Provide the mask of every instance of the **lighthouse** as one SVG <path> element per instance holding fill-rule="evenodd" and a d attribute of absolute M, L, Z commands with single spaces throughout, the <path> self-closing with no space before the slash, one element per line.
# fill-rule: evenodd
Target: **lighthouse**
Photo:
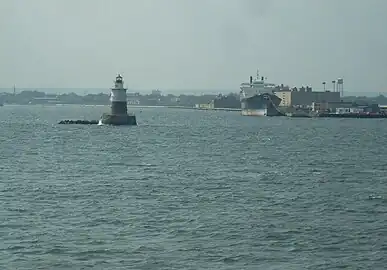
<path fill-rule="evenodd" d="M 123 83 L 123 79 L 121 75 L 118 75 L 116 78 L 114 88 L 111 88 L 110 98 L 111 104 L 111 114 L 114 115 L 126 115 L 127 113 L 127 97 L 126 93 L 127 89 L 125 88 L 124 87 Z"/>
<path fill-rule="evenodd" d="M 114 82 L 114 86 L 111 90 L 110 97 L 111 106 L 111 110 L 110 114 L 104 113 L 101 120 L 102 124 L 115 125 L 137 125 L 136 118 L 134 114 L 128 114 L 127 109 L 127 96 L 126 92 L 127 90 L 124 86 L 124 82 L 122 77 L 119 73 Z"/>

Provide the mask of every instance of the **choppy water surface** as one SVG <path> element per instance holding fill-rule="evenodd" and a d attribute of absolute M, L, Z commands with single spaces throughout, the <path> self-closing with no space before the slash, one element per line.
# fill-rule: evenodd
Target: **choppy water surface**
<path fill-rule="evenodd" d="M 133 109 L 137 115 L 139 127 L 125 127 L 56 125 L 60 119 L 97 119 L 107 107 L 63 106 L 5 106 L 0 109 L 0 269 L 341 269 L 383 269 L 387 263 L 387 161 L 385 157 L 387 120 L 379 119 L 300 119 L 243 117 L 234 112 L 212 112 L 155 108 Z"/>

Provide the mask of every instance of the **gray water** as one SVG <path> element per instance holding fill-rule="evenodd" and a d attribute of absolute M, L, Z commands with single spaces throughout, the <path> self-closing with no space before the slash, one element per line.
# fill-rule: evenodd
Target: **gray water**
<path fill-rule="evenodd" d="M 387 119 L 289 119 L 281 117 L 267 118 L 242 117 L 237 112 L 215 112 L 156 108 L 134 109 L 139 125 L 135 127 L 56 125 L 60 119 L 97 119 L 107 107 L 67 106 L 3 106 L 0 111 L 0 269 L 279 269 L 383 269 L 387 263 L 387 200 L 386 145 Z"/>

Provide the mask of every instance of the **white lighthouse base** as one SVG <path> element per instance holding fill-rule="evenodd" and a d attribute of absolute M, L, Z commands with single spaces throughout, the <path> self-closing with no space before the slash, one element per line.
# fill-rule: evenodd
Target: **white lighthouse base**
<path fill-rule="evenodd" d="M 101 123 L 105 125 L 137 125 L 136 118 L 137 117 L 133 114 L 120 114 L 122 115 L 115 114 L 117 115 L 112 114 L 104 113 L 101 118 Z"/>

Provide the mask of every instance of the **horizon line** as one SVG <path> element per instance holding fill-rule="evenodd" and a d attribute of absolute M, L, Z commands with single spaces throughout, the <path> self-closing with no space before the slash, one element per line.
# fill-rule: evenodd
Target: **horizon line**
<path fill-rule="evenodd" d="M 126 89 L 132 91 L 151 91 L 155 90 L 164 91 L 234 91 L 239 92 L 239 89 L 217 88 L 136 88 L 131 88 L 127 87 Z M 70 89 L 79 90 L 106 90 L 108 91 L 112 88 L 98 87 L 15 87 L 16 90 L 20 89 L 37 90 L 35 91 L 44 90 L 62 90 L 67 89 L 72 90 Z M 372 93 L 387 93 L 387 91 L 356 91 L 346 90 L 346 92 L 361 93 L 365 93 L 367 92 Z M 13 87 L 0 87 L 0 90 L 4 90 L 7 89 L 12 90 L 15 88 Z M 319 89 L 314 89 L 312 90 L 321 91 L 325 91 L 322 89 L 317 88 Z M 328 88 L 326 91 L 330 91 Z"/>

